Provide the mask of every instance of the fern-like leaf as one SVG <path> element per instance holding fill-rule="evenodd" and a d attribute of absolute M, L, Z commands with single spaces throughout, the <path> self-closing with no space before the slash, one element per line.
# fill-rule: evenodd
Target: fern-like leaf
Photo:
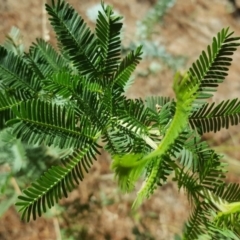
<path fill-rule="evenodd" d="M 20 90 L 27 91 L 28 91 L 33 94 L 36 94 L 40 89 L 40 83 L 37 78 L 33 71 L 32 71 L 23 59 L 11 52 L 0 46 L 0 83 L 2 83 L 7 87 L 16 88 Z"/>
<path fill-rule="evenodd" d="M 172 100 L 170 99 L 172 98 L 168 97 L 152 96 L 151 97 L 147 97 L 145 100 L 145 103 L 146 107 L 147 107 L 156 112 L 159 111 L 161 111 L 161 108 L 166 104 Z"/>
<path fill-rule="evenodd" d="M 188 221 L 185 226 L 183 237 L 184 240 L 191 239 L 195 240 L 200 238 L 198 237 L 203 235 L 207 232 L 207 228 L 209 225 L 209 219 L 208 221 L 209 212 L 206 217 L 206 215 L 204 211 L 205 206 L 205 203 L 199 203 L 194 209 L 190 215 Z"/>
<path fill-rule="evenodd" d="M 1 114 L 0 121 L 0 130 L 2 130 L 8 120 L 10 120 L 13 116 L 13 114 L 11 110 L 12 107 L 15 106 L 19 105 L 21 102 L 21 100 L 17 100 L 14 96 L 10 96 L 2 91 L 0 91 L 0 116 Z"/>
<path fill-rule="evenodd" d="M 31 48 L 30 46 L 29 53 L 25 54 L 25 58 L 31 68 L 40 79 L 43 79 L 47 77 L 50 73 L 61 70 L 61 69 L 67 65 L 67 64 L 64 58 L 55 51 L 53 47 L 42 39 L 37 39 L 35 44 L 34 42 Z"/>
<path fill-rule="evenodd" d="M 43 80 L 43 89 L 50 93 L 53 96 L 61 97 L 63 99 L 69 99 L 69 97 L 72 101 L 73 99 L 81 101 L 85 106 L 87 103 L 87 99 L 84 99 L 84 95 L 88 94 L 89 98 L 91 94 L 96 97 L 97 96 L 102 96 L 103 94 L 103 89 L 101 85 L 96 82 L 89 82 L 87 78 L 82 76 L 72 74 L 68 69 L 61 69 L 61 70 L 54 73 L 50 76 Z"/>
<path fill-rule="evenodd" d="M 7 34 L 5 42 L 3 44 L 4 48 L 5 48 L 9 51 L 13 52 L 16 55 L 20 56 L 24 54 L 24 50 L 23 37 L 19 29 L 15 27 L 12 27 L 9 33 Z"/>
<path fill-rule="evenodd" d="M 199 109 L 192 114 L 189 119 L 190 124 L 192 128 L 196 128 L 201 134 L 206 132 L 213 131 L 215 132 L 220 130 L 222 128 L 229 128 L 230 125 L 237 125 L 240 121 L 240 102 L 237 98 L 232 100 L 225 100 L 216 106 L 215 107 L 215 103 L 209 104 L 210 103 L 205 104 Z"/>
<path fill-rule="evenodd" d="M 95 149 L 91 145 L 87 145 L 80 150 L 75 151 L 73 155 L 68 158 L 65 167 L 55 166 L 51 168 L 46 172 L 30 187 L 23 191 L 23 195 L 19 196 L 19 201 L 15 204 L 20 207 L 20 212 L 22 212 L 22 219 L 30 220 L 32 215 L 34 220 L 43 213 L 47 211 L 47 208 L 51 208 L 56 202 L 64 196 L 66 197 L 68 196 L 67 192 L 69 192 L 74 188 L 76 184 L 79 184 L 79 180 L 83 180 L 84 176 L 84 172 L 88 172 L 88 170 L 92 164 L 92 158 L 95 157 Z"/>
<path fill-rule="evenodd" d="M 180 154 L 179 160 L 181 165 L 186 169 L 191 169 L 191 171 L 195 173 L 197 172 L 199 175 L 200 181 L 205 178 L 205 176 L 209 174 L 209 169 L 212 168 L 212 169 L 220 167 L 220 166 L 216 167 L 221 163 L 219 162 L 220 156 L 215 153 L 208 145 L 207 142 L 201 140 L 200 136 L 195 132 L 189 131 L 185 141 L 184 142 L 184 146 Z"/>
<path fill-rule="evenodd" d="M 140 62 L 142 53 L 142 51 L 141 53 L 142 47 L 140 46 L 134 51 L 133 51 L 126 56 L 121 62 L 114 76 L 114 83 L 121 87 L 123 90 L 127 83 L 132 73 L 135 69 L 138 63 Z"/>
<path fill-rule="evenodd" d="M 102 4 L 103 9 L 104 11 L 104 15 L 100 10 L 99 12 L 97 21 L 96 26 L 96 35 L 100 44 L 101 48 L 101 58 L 102 58 L 100 63 L 101 67 L 101 72 L 106 76 L 110 75 L 111 76 L 117 69 L 120 59 L 121 48 L 120 31 L 122 27 L 122 23 L 119 21 L 123 18 L 119 16 L 114 16 L 114 14 L 111 7 L 110 6 L 106 6 L 106 7 Z"/>
<path fill-rule="evenodd" d="M 147 134 L 148 130 L 147 126 L 149 126 L 151 121 L 150 116 L 150 111 L 145 106 L 141 100 L 129 100 L 131 99 L 124 101 L 123 105 L 124 105 L 122 109 L 120 108 L 117 113 L 120 125 L 124 126 L 128 128 L 132 131 L 139 134 Z"/>
<path fill-rule="evenodd" d="M 19 101 L 13 96 L 9 96 L 9 94 L 4 93 L 6 92 L 0 91 L 0 112 L 6 110 L 6 109 L 10 109 L 14 106 L 15 106 L 19 105 L 21 101 Z"/>
<path fill-rule="evenodd" d="M 56 104 L 50 104 L 50 103 L 38 100 L 30 100 L 32 101 L 23 102 L 17 107 L 13 107 L 12 109 L 17 118 L 8 121 L 8 126 L 13 124 L 13 133 L 19 138 L 23 141 L 25 141 L 30 144 L 40 144 L 43 142 L 47 145 L 52 145 L 57 146 L 61 148 L 72 148 L 70 147 L 78 148 L 82 146 L 82 144 L 93 142 L 96 140 L 95 138 L 97 134 L 97 129 L 93 127 L 89 121 L 86 116 L 82 116 L 80 119 L 76 118 L 74 109 L 70 108 L 62 107 Z M 75 121 L 80 120 L 80 125 L 78 128 Z"/>
<path fill-rule="evenodd" d="M 58 96 L 66 99 L 73 97 L 74 93 L 74 86 L 77 85 L 77 81 L 78 83 L 80 77 L 76 75 L 70 74 L 72 73 L 68 71 L 70 70 L 62 70 L 53 74 L 43 81 L 44 84 L 43 89 L 50 93 L 54 96 Z"/>
<path fill-rule="evenodd" d="M 233 55 L 234 52 L 240 44 L 238 41 L 240 38 L 236 37 L 232 38 L 233 32 L 229 33 L 229 28 L 221 30 L 213 40 L 212 45 L 207 47 L 207 54 L 204 50 L 196 62 L 192 64 L 192 66 L 189 70 L 189 72 L 193 78 L 197 78 L 200 83 L 200 87 L 199 87 L 197 99 L 204 99 L 208 98 L 212 96 L 212 92 L 215 92 L 218 85 L 223 82 L 227 74 L 228 68 L 231 64 L 232 59 L 229 56 Z"/>
<path fill-rule="evenodd" d="M 240 188 L 239 184 L 235 183 L 232 183 L 228 184 L 227 183 L 217 186 L 216 187 L 213 192 L 219 197 L 223 199 L 228 202 L 236 202 L 240 201 Z"/>
<path fill-rule="evenodd" d="M 115 176 L 116 180 L 117 178 L 118 184 L 123 192 L 128 192 L 132 190 L 133 190 L 135 183 L 143 172 L 145 165 L 146 167 L 146 162 L 140 161 L 143 155 L 141 154 L 128 154 L 124 155 L 118 155 L 114 156 L 114 160 L 113 160 L 111 168 L 115 171 Z"/>
<path fill-rule="evenodd" d="M 171 163 L 173 164 L 173 162 L 170 157 L 166 154 L 165 156 L 161 156 L 161 158 L 156 158 L 149 161 L 147 166 L 146 167 L 147 170 L 145 179 L 140 189 L 137 194 L 137 197 L 134 202 L 132 206 L 133 210 L 137 208 L 143 203 L 144 199 L 145 199 L 149 198 L 157 187 L 157 185 L 161 186 L 166 182 L 167 178 L 171 173 L 173 170 Z"/>
<path fill-rule="evenodd" d="M 63 1 L 59 0 L 52 0 L 52 6 L 46 5 L 46 9 L 49 15 L 51 16 L 50 21 L 57 35 L 58 40 L 61 44 L 62 47 L 62 51 L 66 52 L 73 64 L 79 71 L 83 75 L 93 74 L 96 76 L 99 72 L 99 66 L 98 62 L 99 58 L 99 51 L 97 42 L 95 37 L 84 21 L 74 9 L 67 3 Z"/>

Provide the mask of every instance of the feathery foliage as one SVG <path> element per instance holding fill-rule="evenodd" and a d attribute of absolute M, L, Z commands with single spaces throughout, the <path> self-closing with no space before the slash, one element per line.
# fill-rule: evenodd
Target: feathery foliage
<path fill-rule="evenodd" d="M 99 12 L 95 32 L 91 31 L 82 18 L 68 3 L 62 0 L 52 0 L 52 5 L 45 5 L 58 41 L 58 50 L 54 49 L 50 44 L 38 38 L 26 54 L 16 50 L 17 46 L 9 40 L 7 45 L 0 46 L 0 130 L 7 129 L 20 140 L 29 144 L 42 144 L 72 151 L 62 159 L 62 166 L 54 166 L 49 169 L 28 188 L 24 190 L 17 204 L 24 220 L 35 219 L 44 213 L 82 181 L 102 148 L 109 152 L 113 159 L 111 167 L 120 188 L 125 192 L 133 190 L 136 182 L 143 175 L 144 180 L 132 207 L 137 208 L 145 199 L 150 197 L 156 188 L 166 183 L 170 174 L 174 175 L 174 181 L 186 191 L 193 209 L 183 234 L 183 239 L 198 239 L 202 237 L 213 239 L 239 239 L 240 190 L 238 184 L 225 184 L 226 165 L 221 162 L 221 156 L 211 149 L 206 142 L 200 140 L 203 132 L 216 131 L 239 123 L 240 108 L 238 99 L 226 100 L 217 105 L 207 103 L 207 99 L 217 90 L 217 86 L 224 81 L 232 60 L 230 57 L 239 45 L 240 37 L 232 37 L 233 33 L 227 28 L 220 31 L 213 41 L 184 75 L 177 73 L 174 79 L 173 87 L 175 100 L 167 97 L 153 96 L 146 99 L 128 99 L 124 94 L 131 75 L 141 59 L 141 45 L 121 60 L 121 47 L 120 34 L 122 26 L 121 17 L 115 15 L 111 7 L 102 3 L 103 12 Z"/>

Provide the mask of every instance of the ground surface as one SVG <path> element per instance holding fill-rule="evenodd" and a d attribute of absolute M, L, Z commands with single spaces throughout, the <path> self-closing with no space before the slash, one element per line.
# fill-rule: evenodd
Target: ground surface
<path fill-rule="evenodd" d="M 70 237 L 77 239 L 94 239 L 98 240 L 107 239 L 117 240 L 150 239 L 162 240 L 173 239 L 175 233 L 180 233 L 189 212 L 189 205 L 183 192 L 178 193 L 177 188 L 172 182 L 157 190 L 152 198 L 144 203 L 138 212 L 134 213 L 130 212 L 131 203 L 135 197 L 135 193 L 128 195 L 121 195 L 117 189 L 109 168 L 110 159 L 104 153 L 82 184 L 70 194 L 69 198 L 61 201 L 61 206 L 65 208 L 61 216 L 55 217 L 42 218 L 29 224 L 25 224 L 20 221 L 19 216 L 13 207 L 3 215 L 0 221 L 0 240 L 37 240 L 74 239 Z M 185 56 L 187 60 L 181 70 L 187 69 L 211 41 L 213 36 L 224 27 L 229 27 L 235 31 L 235 35 L 240 36 L 240 21 L 227 0 L 177 0 L 176 3 L 164 17 L 163 22 L 158 24 L 154 30 L 158 33 L 153 36 L 154 41 L 159 41 L 171 55 Z M 27 47 L 38 37 L 46 36 L 46 30 L 43 26 L 43 20 L 42 1 L 17 0 L 0 0 L 0 42 L 3 42 L 5 36 L 13 25 L 21 29 Z M 149 65 L 153 59 L 144 59 L 137 69 L 138 74 L 136 82 L 128 93 L 129 97 L 144 97 L 148 95 L 173 95 L 171 88 L 173 71 L 165 66 L 157 74 L 149 74 Z M 139 0 L 105 0 L 110 4 L 121 14 L 124 15 L 124 46 L 128 46 L 131 42 L 136 40 L 136 22 L 142 19 L 155 1 Z M 238 128 L 234 127 L 229 131 L 224 131 L 211 139 L 211 143 L 218 151 L 226 154 L 225 160 L 230 162 L 230 168 L 234 173 L 229 175 L 229 179 L 238 181 L 240 155 L 238 150 L 239 144 L 239 137 L 236 133 Z M 227 98 L 239 97 L 240 87 L 240 49 L 233 59 L 233 63 L 226 81 L 219 89 L 219 93 L 213 99 L 218 102 Z M 94 26 L 85 13 L 88 9 L 101 1 L 95 0 L 68 0 L 92 26 Z M 58 235 L 59 229 L 64 230 L 66 234 L 61 239 Z M 50 33 L 50 42 L 55 42 L 52 33 Z M 59 208 L 53 209 L 55 216 L 57 216 Z M 210 140 L 211 135 L 205 136 Z"/>

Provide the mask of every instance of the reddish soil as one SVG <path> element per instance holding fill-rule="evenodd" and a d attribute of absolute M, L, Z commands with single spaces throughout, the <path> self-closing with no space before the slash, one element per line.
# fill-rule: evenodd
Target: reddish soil
<path fill-rule="evenodd" d="M 0 240 L 52 240 L 69 239 L 73 236 L 77 239 L 88 239 L 99 240 L 110 239 L 115 240 L 152 239 L 161 240 L 173 239 L 175 233 L 181 233 L 184 221 L 187 219 L 190 207 L 183 192 L 178 193 L 175 183 L 169 183 L 160 189 L 156 190 L 153 196 L 143 204 L 139 211 L 132 213 L 130 209 L 136 193 L 124 195 L 119 192 L 109 167 L 110 161 L 109 156 L 105 154 L 95 163 L 91 171 L 77 189 L 72 192 L 67 199 L 62 200 L 60 204 L 65 209 L 60 215 L 57 207 L 53 209 L 55 217 L 46 217 L 27 224 L 20 221 L 19 215 L 13 206 L 0 219 Z M 228 0 L 178 0 L 165 16 L 162 24 L 157 24 L 155 29 L 157 33 L 152 38 L 161 42 L 172 55 L 181 55 L 187 57 L 187 64 L 180 70 L 186 70 L 211 41 L 212 37 L 224 27 L 228 27 L 235 32 L 235 36 L 240 36 L 240 17 L 234 12 Z M 3 42 L 5 36 L 13 25 L 20 29 L 24 37 L 24 41 L 27 47 L 38 37 L 43 37 L 42 21 L 43 17 L 43 1 L 15 0 L 0 0 L 0 43 Z M 154 1 L 141 0 L 106 0 L 106 3 L 113 5 L 115 9 L 124 16 L 124 45 L 126 46 L 135 39 L 136 21 L 141 20 L 152 5 Z M 151 74 L 146 77 L 140 75 L 128 93 L 129 97 L 144 97 L 150 95 L 174 95 L 171 88 L 173 73 L 169 68 L 165 67 L 157 74 Z M 239 134 L 237 134 L 239 127 L 233 127 L 216 135 L 210 134 L 205 136 L 218 151 L 225 154 L 225 160 L 230 162 L 231 180 L 238 181 L 240 156 L 239 151 Z M 226 80 L 220 87 L 218 93 L 214 95 L 213 100 L 219 102 L 224 99 L 238 97 L 240 90 L 240 69 L 239 65 L 240 59 L 240 50 L 233 56 L 233 62 Z M 101 1 L 95 0 L 68 0 L 93 27 L 95 25 L 87 18 L 86 9 Z M 151 60 L 147 59 L 142 61 L 136 72 L 146 71 Z M 66 231 L 65 237 L 59 238 L 58 233 L 59 229 Z M 55 43 L 54 36 L 50 31 L 50 41 Z"/>

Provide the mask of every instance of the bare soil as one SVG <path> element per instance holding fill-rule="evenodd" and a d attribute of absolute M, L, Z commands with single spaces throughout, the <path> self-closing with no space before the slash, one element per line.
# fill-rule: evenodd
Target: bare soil
<path fill-rule="evenodd" d="M 104 153 L 94 165 L 91 171 L 77 189 L 70 193 L 68 198 L 61 200 L 60 205 L 65 209 L 60 215 L 57 207 L 53 209 L 53 217 L 44 217 L 28 224 L 21 222 L 20 218 L 14 207 L 10 208 L 0 220 L 0 240 L 10 240 L 14 239 L 21 240 L 60 240 L 59 231 L 63 229 L 66 233 L 62 240 L 69 239 L 73 236 L 77 239 L 85 239 L 100 240 L 107 239 L 118 240 L 149 239 L 164 240 L 173 239 L 175 233 L 181 233 L 183 225 L 189 214 L 190 207 L 184 193 L 178 190 L 176 185 L 170 182 L 163 187 L 156 190 L 153 196 L 141 206 L 138 212 L 131 212 L 131 204 L 134 199 L 136 192 L 128 195 L 124 195 L 120 193 L 109 169 L 110 159 L 108 155 Z M 175 4 L 165 16 L 163 23 L 157 25 L 155 29 L 156 33 L 153 38 L 161 42 L 172 55 L 181 55 L 187 57 L 186 66 L 182 70 L 187 70 L 190 65 L 211 42 L 213 36 L 224 27 L 228 27 L 235 32 L 235 36 L 240 36 L 240 17 L 227 0 L 177 0 Z M 0 0 L 0 44 L 12 26 L 17 26 L 21 31 L 24 37 L 24 41 L 27 47 L 37 38 L 44 37 L 45 31 L 43 27 L 43 1 L 15 0 Z M 239 127 L 234 127 L 213 136 L 212 132 L 204 137 L 219 151 L 225 154 L 224 160 L 230 162 L 230 172 L 228 180 L 239 181 L 239 163 L 240 157 L 239 150 Z M 106 0 L 106 3 L 113 5 L 115 10 L 124 16 L 124 38 L 123 43 L 127 46 L 130 42 L 135 40 L 136 22 L 142 19 L 155 1 L 139 0 Z M 174 95 L 171 88 L 173 71 L 165 66 L 159 74 L 152 74 L 145 77 L 140 75 L 127 95 L 133 98 L 151 95 Z M 213 97 L 214 101 L 219 102 L 224 99 L 239 97 L 240 87 L 240 50 L 233 56 L 233 62 L 226 80 L 219 88 L 219 92 Z M 86 10 L 100 1 L 96 0 L 68 0 L 93 28 L 94 24 L 87 17 Z M 149 65 L 149 59 L 144 59 L 138 67 L 137 72 L 145 71 Z M 55 43 L 54 36 L 50 30 L 50 42 Z"/>

